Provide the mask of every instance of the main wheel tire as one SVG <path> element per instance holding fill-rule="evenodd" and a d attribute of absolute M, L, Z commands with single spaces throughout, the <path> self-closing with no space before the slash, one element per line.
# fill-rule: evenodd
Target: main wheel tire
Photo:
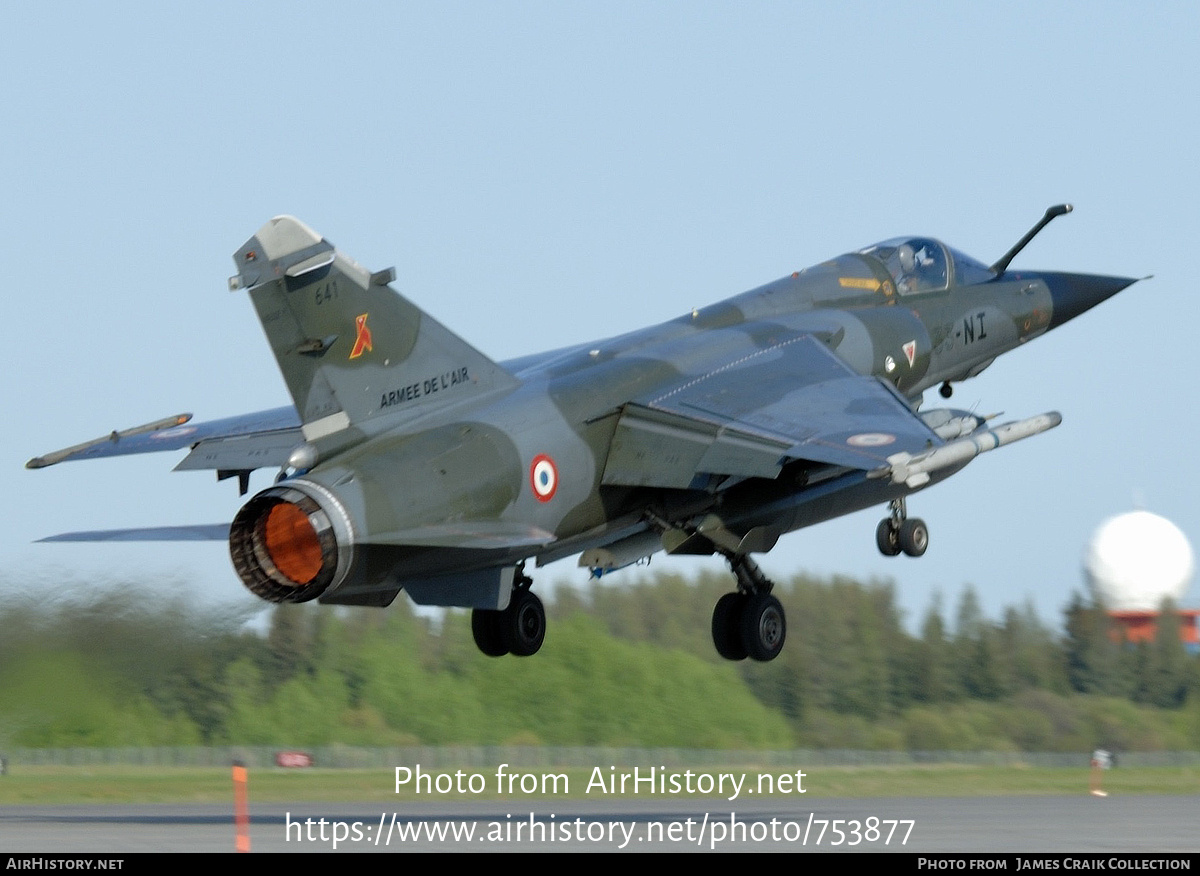
<path fill-rule="evenodd" d="M 885 556 L 897 556 L 901 551 L 898 530 L 894 527 L 890 518 L 886 518 L 879 523 L 876 532 L 876 540 L 879 551 Z"/>
<path fill-rule="evenodd" d="M 905 554 L 911 557 L 920 557 L 926 552 L 929 541 L 929 533 L 924 521 L 918 518 L 908 518 L 901 525 L 898 535 L 899 546 Z"/>
<path fill-rule="evenodd" d="M 508 650 L 516 656 L 531 656 L 539 650 L 543 643 L 546 631 L 546 618 L 544 608 L 539 598 L 525 588 L 514 591 L 508 608 L 504 611 L 503 630 Z"/>
<path fill-rule="evenodd" d="M 501 657 L 510 652 L 505 639 L 503 627 L 504 612 L 484 609 L 472 609 L 471 624 L 473 637 L 478 648 L 483 654 L 492 657 Z"/>
<path fill-rule="evenodd" d="M 786 637 L 786 620 L 783 607 L 777 598 L 769 594 L 761 593 L 750 596 L 742 612 L 741 623 L 742 643 L 749 657 L 757 661 L 766 662 L 775 659 L 781 651 Z"/>
<path fill-rule="evenodd" d="M 741 617 L 747 598 L 740 593 L 726 593 L 718 601 L 712 614 L 712 636 L 715 648 L 720 656 L 729 660 L 744 660 L 748 655 L 742 642 Z"/>

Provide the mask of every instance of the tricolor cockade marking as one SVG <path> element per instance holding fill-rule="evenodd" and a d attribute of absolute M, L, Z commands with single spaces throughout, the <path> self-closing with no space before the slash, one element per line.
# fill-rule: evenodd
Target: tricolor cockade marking
<path fill-rule="evenodd" d="M 543 453 L 533 459 L 530 469 L 531 484 L 536 498 L 541 502 L 547 502 L 552 499 L 557 489 L 558 475 L 557 469 L 552 459 Z"/>

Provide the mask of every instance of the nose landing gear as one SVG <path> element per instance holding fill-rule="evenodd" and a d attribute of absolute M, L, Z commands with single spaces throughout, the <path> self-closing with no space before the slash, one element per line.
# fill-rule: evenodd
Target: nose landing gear
<path fill-rule="evenodd" d="M 907 518 L 905 498 L 897 498 L 889 503 L 890 516 L 880 522 L 876 530 L 876 539 L 877 547 L 884 556 L 896 556 L 902 552 L 911 557 L 920 557 L 926 552 L 929 541 L 929 534 L 926 524 L 919 518 Z"/>

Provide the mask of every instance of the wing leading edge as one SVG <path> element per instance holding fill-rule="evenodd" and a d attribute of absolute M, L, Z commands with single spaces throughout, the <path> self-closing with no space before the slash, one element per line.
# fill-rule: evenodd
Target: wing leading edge
<path fill-rule="evenodd" d="M 190 414 L 182 414 L 123 430 L 116 430 L 108 435 L 30 459 L 25 468 L 38 469 L 63 462 L 192 448 L 190 452 L 174 470 L 216 470 L 219 478 L 239 475 L 243 493 L 250 472 L 257 468 L 283 466 L 292 451 L 303 442 L 299 419 L 293 406 L 287 406 L 193 425 Z M 67 532 L 37 540 L 41 542 L 75 542 L 226 541 L 229 535 L 229 523 Z"/>
<path fill-rule="evenodd" d="M 602 480 L 604 484 L 692 489 L 703 487 L 712 478 L 775 477 L 789 460 L 805 460 L 859 470 L 874 471 L 896 453 L 921 454 L 941 446 L 945 442 L 929 428 L 895 389 L 880 379 L 859 375 L 817 338 L 806 334 L 771 346 L 737 362 L 690 379 L 666 393 L 636 400 L 623 408 Z"/>
<path fill-rule="evenodd" d="M 183 414 L 124 430 L 115 431 L 105 436 L 30 459 L 25 466 L 30 469 L 42 468 L 61 462 L 192 448 L 192 452 L 176 466 L 176 470 L 247 470 L 284 464 L 292 450 L 304 441 L 295 407 L 287 406 L 269 410 L 199 423 L 190 423 L 192 414 Z"/>

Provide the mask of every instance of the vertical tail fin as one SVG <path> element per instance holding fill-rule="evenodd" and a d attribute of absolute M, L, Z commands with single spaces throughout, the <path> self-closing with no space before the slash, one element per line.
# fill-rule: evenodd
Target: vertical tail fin
<path fill-rule="evenodd" d="M 233 255 L 239 273 L 229 281 L 232 289 L 247 288 L 310 440 L 375 416 L 402 410 L 423 410 L 517 385 L 517 380 L 387 285 L 395 277 L 392 269 L 371 274 L 299 220 L 282 215 L 269 221 Z"/>

